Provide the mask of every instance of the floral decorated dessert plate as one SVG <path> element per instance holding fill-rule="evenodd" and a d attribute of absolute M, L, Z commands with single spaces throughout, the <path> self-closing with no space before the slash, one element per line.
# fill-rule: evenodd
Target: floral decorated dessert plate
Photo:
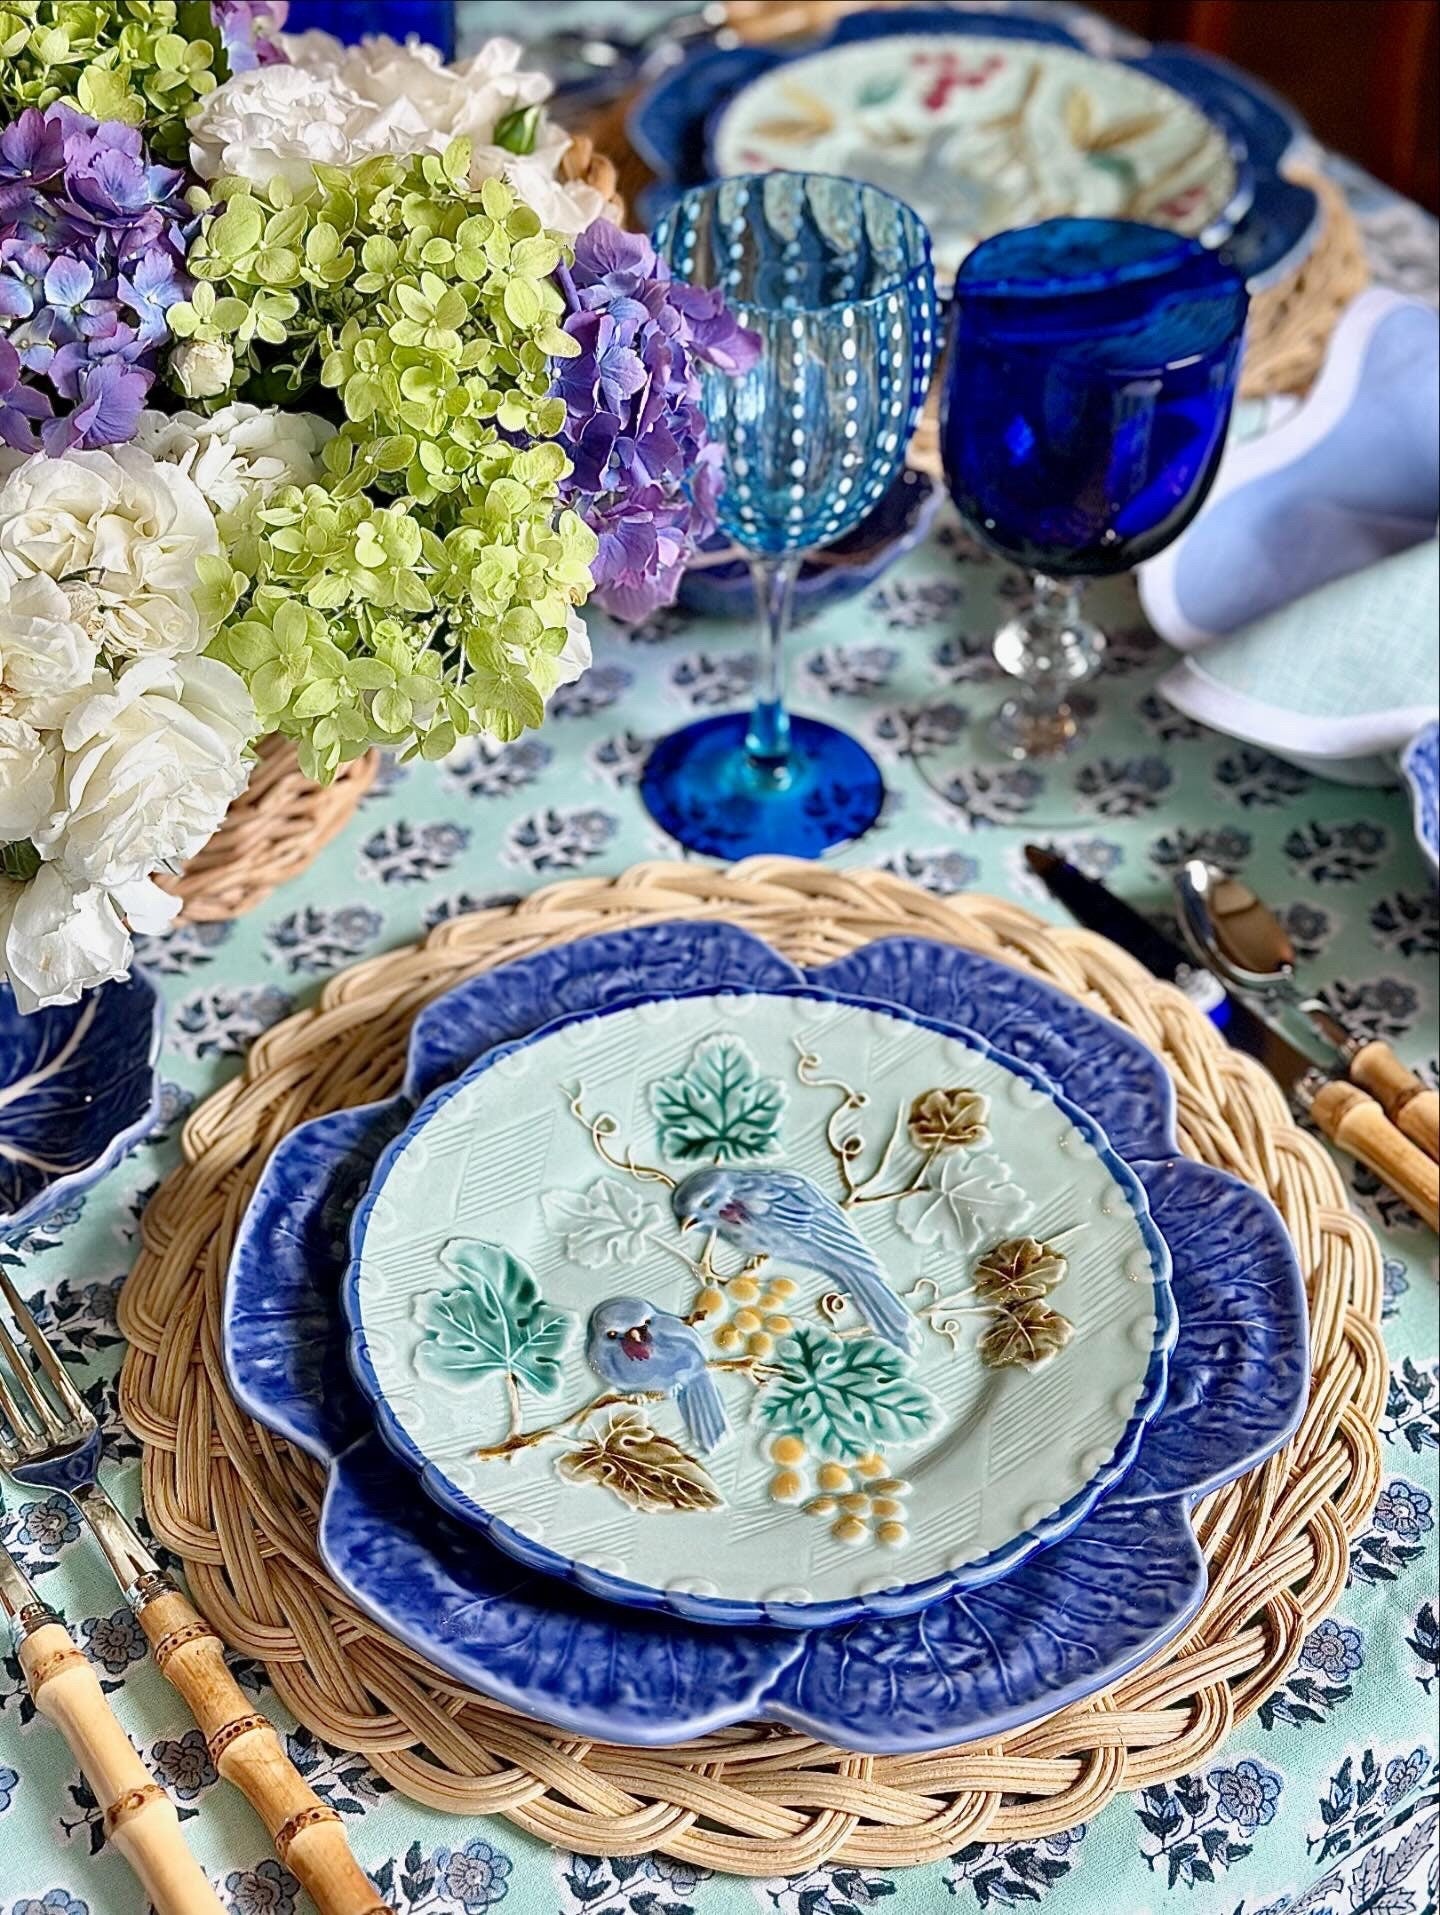
<path fill-rule="evenodd" d="M 990 1580 L 1070 1529 L 1126 1466 L 1162 1398 L 1174 1323 L 1167 1249 L 1150 1221 L 1143 1188 L 1094 1123 L 1029 1066 L 905 1012 L 800 989 L 670 995 L 563 1019 L 515 1045 L 498 1047 L 429 1099 L 383 1156 L 355 1220 L 346 1306 L 353 1369 L 387 1439 L 441 1504 L 527 1563 L 602 1596 L 714 1622 L 805 1626 L 921 1607 L 958 1587 Z"/>
<path fill-rule="evenodd" d="M 1175 1155 L 1169 1080 L 1155 1056 L 1117 1025 L 1029 976 L 974 953 L 921 940 L 889 939 L 807 975 L 749 935 L 719 923 L 679 923 L 600 934 L 469 979 L 421 1012 L 413 1029 L 403 1090 L 386 1102 L 313 1119 L 281 1142 L 264 1169 L 237 1241 L 226 1290 L 223 1358 L 241 1407 L 322 1462 L 330 1477 L 317 1540 L 327 1570 L 363 1611 L 454 1680 L 574 1733 L 632 1745 L 669 1744 L 748 1718 L 769 1717 L 841 1746 L 878 1752 L 921 1751 L 999 1733 L 1100 1691 L 1172 1637 L 1199 1605 L 1206 1575 L 1188 1517 L 1192 1502 L 1263 1459 L 1293 1432 L 1306 1399 L 1307 1339 L 1303 1286 L 1275 1209 L 1244 1183 Z M 1170 1247 L 1180 1332 L 1169 1359 L 1169 1389 L 1128 1470 L 1068 1536 L 993 1583 L 956 1592 L 921 1611 L 806 1630 L 708 1627 L 665 1612 L 612 1605 L 519 1564 L 475 1529 L 437 1511 L 374 1428 L 369 1404 L 349 1376 L 341 1301 L 351 1219 L 378 1159 L 428 1094 L 495 1046 L 512 1044 L 554 1020 L 700 984 L 715 992 L 811 986 L 879 1004 L 901 1005 L 952 1029 L 978 1029 L 1102 1119 L 1112 1146 L 1145 1185 L 1153 1223 Z"/>
<path fill-rule="evenodd" d="M 1313 189 L 1286 176 L 1285 166 L 1308 142 L 1307 130 L 1291 108 L 1238 68 L 1187 47 L 1120 43 L 1109 23 L 1078 8 L 1048 9 L 1043 16 L 1021 9 L 966 9 L 898 6 L 843 15 L 824 39 L 800 50 L 750 46 L 720 47 L 693 55 L 664 75 L 637 101 L 628 121 L 629 136 L 661 182 L 645 190 L 647 216 L 652 218 L 674 192 L 713 176 L 716 166 L 714 131 L 749 88 L 831 48 L 885 46 L 901 35 L 923 35 L 952 54 L 943 72 L 967 71 L 968 50 L 979 39 L 999 41 L 1021 54 L 1034 49 L 1060 49 L 1092 56 L 1088 67 L 1141 75 L 1189 103 L 1230 146 L 1236 167 L 1238 219 L 1224 241 L 1228 252 L 1245 272 L 1253 292 L 1293 273 L 1310 249 L 1319 227 L 1319 203 Z M 784 164 L 802 164 L 794 151 Z"/>
<path fill-rule="evenodd" d="M 711 137 L 712 167 L 721 177 L 788 167 L 863 179 L 901 197 L 923 217 L 932 237 L 937 272 L 951 278 L 975 243 L 996 232 L 1058 215 L 1133 218 L 1219 243 L 1249 206 L 1252 186 L 1242 153 L 1227 131 L 1174 89 L 1124 63 L 1099 60 L 1081 51 L 1007 38 L 900 33 L 833 46 L 779 65 L 745 85 L 715 119 Z"/>

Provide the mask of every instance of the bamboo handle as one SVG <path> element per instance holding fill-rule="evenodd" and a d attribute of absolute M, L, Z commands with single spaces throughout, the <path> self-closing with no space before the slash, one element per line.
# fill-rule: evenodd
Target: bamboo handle
<path fill-rule="evenodd" d="M 1350 1062 L 1350 1077 L 1379 1101 L 1390 1119 L 1433 1160 L 1440 1160 L 1440 1093 L 1428 1088 L 1420 1078 L 1399 1059 L 1387 1043 L 1372 1039 L 1355 1052 Z"/>
<path fill-rule="evenodd" d="M 1403 1198 L 1432 1229 L 1440 1228 L 1440 1168 L 1390 1122 L 1379 1104 L 1365 1092 L 1342 1080 L 1328 1080 L 1310 1102 L 1309 1113 L 1327 1138 L 1368 1167 L 1394 1192 Z"/>
<path fill-rule="evenodd" d="M 252 1710 L 225 1662 L 220 1640 L 181 1592 L 168 1589 L 144 1601 L 136 1611 L 158 1667 L 182 1695 L 205 1736 L 216 1771 L 241 1790 L 266 1826 L 279 1859 L 299 1879 L 323 1915 L 394 1915 L 352 1856 L 338 1813 L 319 1800 L 290 1761 L 272 1724 Z"/>
<path fill-rule="evenodd" d="M 60 1622 L 44 1623 L 21 1640 L 17 1654 L 37 1707 L 62 1733 L 103 1811 L 106 1834 L 126 1858 L 159 1915 L 222 1915 L 221 1904 L 196 1860 L 185 1845 L 174 1805 L 139 1757 L 109 1705 L 93 1669 Z"/>

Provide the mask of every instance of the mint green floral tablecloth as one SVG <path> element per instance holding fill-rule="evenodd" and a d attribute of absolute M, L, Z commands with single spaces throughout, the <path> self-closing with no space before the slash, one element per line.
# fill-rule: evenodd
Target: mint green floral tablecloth
<path fill-rule="evenodd" d="M 504 1822 L 456 1822 L 415 1806 L 290 1722 L 253 1666 L 240 1672 L 318 1792 L 345 1815 L 359 1854 L 402 1915 L 848 1915 L 878 1906 L 892 1915 L 1045 1902 L 1046 1915 L 1183 1909 L 1190 1915 L 1416 1915 L 1435 1907 L 1436 1693 L 1440 1678 L 1436 1525 L 1439 1383 L 1435 1241 L 1365 1175 L 1348 1170 L 1357 1205 L 1381 1232 L 1392 1378 L 1382 1431 L 1384 1487 L 1336 1614 L 1316 1628 L 1279 1691 L 1202 1772 L 1110 1805 L 1093 1823 L 1034 1845 L 968 1848 L 945 1863 L 885 1874 L 839 1866 L 783 1882 L 721 1879 L 669 1861 L 600 1861 L 550 1851 Z M 998 696 L 986 662 L 989 631 L 1020 581 L 979 554 L 947 511 L 927 546 L 872 589 L 795 636 L 792 676 L 799 708 L 830 714 L 866 737 L 884 760 L 891 796 L 881 828 L 846 855 L 944 893 L 985 889 L 1055 915 L 1023 869 L 1021 843 L 1046 838 L 1141 905 L 1163 908 L 1169 872 L 1192 851 L 1239 868 L 1281 908 L 1307 969 L 1336 1008 L 1436 1072 L 1438 899 L 1400 796 L 1329 785 L 1178 717 L 1153 691 L 1164 658 L 1140 621 L 1128 582 L 1096 596 L 1114 638 L 1096 728 L 1072 762 L 1045 771 L 1002 764 L 987 753 L 982 722 Z M 87 1197 L 0 1254 L 53 1332 L 109 1431 L 109 1478 L 126 1505 L 138 1508 L 137 1448 L 115 1414 L 116 1304 L 145 1200 L 174 1161 L 184 1112 L 232 1072 L 254 1035 L 308 1000 L 334 968 L 414 938 L 442 918 L 576 872 L 598 876 L 673 850 L 643 816 L 632 788 L 649 739 L 692 714 L 740 701 L 749 683 L 748 633 L 670 615 L 626 640 L 602 634 L 591 674 L 558 697 L 546 731 L 503 750 L 472 748 L 443 768 L 392 769 L 316 867 L 239 924 L 185 930 L 143 953 L 168 999 L 164 1119 L 155 1136 Z M 9 1486 L 3 1536 L 79 1633 L 133 1738 L 176 1796 L 190 1841 L 235 1915 L 298 1915 L 306 1906 L 241 1797 L 217 1780 L 198 1731 L 145 1657 L 141 1635 L 64 1503 Z M 141 1915 L 143 1900 L 120 1858 L 102 1842 L 94 1805 L 9 1660 L 0 1674 L 0 1915 Z M 1385 277 L 1425 291 L 1434 281 L 1434 227 L 1411 210 L 1347 174 Z"/>

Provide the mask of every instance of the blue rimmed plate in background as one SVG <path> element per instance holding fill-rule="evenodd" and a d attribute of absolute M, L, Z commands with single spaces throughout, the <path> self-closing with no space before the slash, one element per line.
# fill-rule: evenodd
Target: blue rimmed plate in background
<path fill-rule="evenodd" d="M 1440 722 L 1431 721 L 1404 749 L 1400 757 L 1400 771 L 1411 796 L 1416 838 L 1433 868 L 1440 874 Z"/>
<path fill-rule="evenodd" d="M 660 179 L 642 200 L 641 213 L 652 219 L 674 192 L 713 176 L 718 159 L 712 141 L 755 90 L 787 83 L 781 69 L 867 41 L 872 58 L 882 43 L 910 33 L 933 39 L 935 58 L 942 60 L 947 42 L 983 40 L 1058 50 L 1073 59 L 1092 37 L 1071 9 L 1058 18 L 1018 12 L 964 12 L 915 6 L 847 14 L 824 39 L 784 50 L 754 47 L 706 50 L 669 72 L 634 105 L 627 128 L 633 144 Z M 1285 177 L 1281 167 L 1306 146 L 1304 122 L 1262 86 L 1223 61 L 1179 47 L 1158 47 L 1118 61 L 1090 56 L 1095 70 L 1124 71 L 1127 85 L 1141 82 L 1167 89 L 1206 121 L 1234 167 L 1234 186 L 1219 216 L 1206 221 L 1211 239 L 1222 237 L 1256 291 L 1284 277 L 1307 255 L 1319 227 L 1319 203 L 1311 189 Z M 1116 113 L 1114 126 L 1089 117 L 1081 132 L 1095 149 L 1086 170 L 1111 166 L 1120 179 L 1125 148 L 1106 145 L 1134 114 Z M 974 78 L 969 61 L 957 58 L 957 66 L 936 68 L 937 82 L 947 70 Z M 803 133 L 803 107 L 783 114 Z M 895 156 L 886 151 L 883 162 L 894 171 Z M 1219 170 L 1211 173 L 1211 191 L 1218 190 Z M 809 153 L 789 163 L 811 165 Z M 804 138 L 790 146 L 800 156 Z M 906 194 L 887 172 L 893 190 Z"/>
<path fill-rule="evenodd" d="M 52 1007 L 21 1015 L 9 986 L 0 986 L 0 1236 L 22 1232 L 102 1178 L 153 1126 L 160 1106 L 156 1065 L 160 1048 L 163 1012 L 158 993 L 138 970 L 125 980 L 107 983 L 88 993 L 76 1005 Z"/>

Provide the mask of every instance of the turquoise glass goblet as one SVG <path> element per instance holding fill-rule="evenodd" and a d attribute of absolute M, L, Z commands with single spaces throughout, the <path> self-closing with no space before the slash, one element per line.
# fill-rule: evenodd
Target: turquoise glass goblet
<path fill-rule="evenodd" d="M 859 742 L 833 726 L 787 713 L 781 659 L 794 581 L 805 553 L 842 536 L 871 511 L 897 477 L 930 380 L 939 327 L 928 233 L 912 210 L 872 185 L 828 176 L 780 172 L 719 181 L 687 193 L 663 215 L 653 242 L 678 279 L 721 290 L 743 324 L 760 335 L 762 350 L 753 368 L 737 377 L 701 368 L 710 434 L 724 448 L 725 484 L 717 511 L 722 529 L 750 558 L 761 622 L 755 705 L 748 714 L 727 714 L 690 725 L 655 745 L 642 776 L 640 795 L 657 822 L 690 850 L 729 859 L 762 852 L 815 856 L 862 833 L 876 821 L 885 795 L 880 771 Z"/>

